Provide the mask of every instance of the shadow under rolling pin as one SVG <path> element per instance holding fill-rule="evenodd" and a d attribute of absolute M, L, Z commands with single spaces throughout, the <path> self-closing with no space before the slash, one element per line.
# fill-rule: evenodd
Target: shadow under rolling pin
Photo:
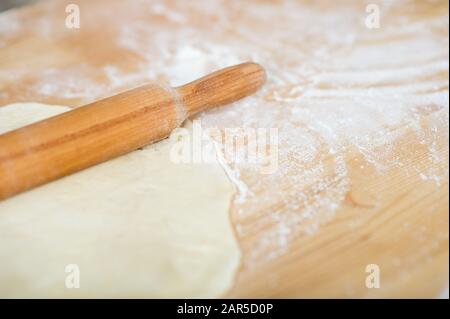
<path fill-rule="evenodd" d="M 260 65 L 253 63 L 245 63 L 223 69 L 183 86 L 169 89 L 150 84 L 101 100 L 62 114 L 0 135 L 0 201 L 19 193 L 114 158 L 165 138 L 169 136 L 172 130 L 179 126 L 189 117 L 199 112 L 236 101 L 257 91 L 266 81 L 265 71 Z"/>

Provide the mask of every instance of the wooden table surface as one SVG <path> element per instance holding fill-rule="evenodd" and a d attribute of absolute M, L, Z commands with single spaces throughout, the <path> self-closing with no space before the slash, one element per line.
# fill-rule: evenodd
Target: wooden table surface
<path fill-rule="evenodd" d="M 241 60 L 254 59 L 267 67 L 270 76 L 267 88 L 254 97 L 230 108 L 214 111 L 202 117 L 208 125 L 240 126 L 242 122 L 235 115 L 239 107 L 254 113 L 256 105 L 269 115 L 258 118 L 263 125 L 278 126 L 273 119 L 280 118 L 292 103 L 309 107 L 307 93 L 331 92 L 328 81 L 312 82 L 310 78 L 328 73 L 324 68 L 354 61 L 358 49 L 369 42 L 374 54 L 383 54 L 379 41 L 399 43 L 406 63 L 412 63 L 433 50 L 437 51 L 435 60 L 423 64 L 419 75 L 414 68 L 407 77 L 390 84 L 396 97 L 408 104 L 410 83 L 430 84 L 428 91 L 444 97 L 444 102 L 429 102 L 414 108 L 422 111 L 364 136 L 372 140 L 393 136 L 388 146 L 382 143 L 365 153 L 361 145 L 348 143 L 338 150 L 339 157 L 327 146 L 317 143 L 317 158 L 301 165 L 288 156 L 280 159 L 280 169 L 285 169 L 284 175 L 269 177 L 255 175 L 252 170 L 237 166 L 240 178 L 253 196 L 236 195 L 230 214 L 242 252 L 242 264 L 228 297 L 438 297 L 448 284 L 449 232 L 448 143 L 448 2 L 402 1 L 402 8 L 381 3 L 384 33 L 378 38 L 364 28 L 357 29 L 345 20 L 359 12 L 362 18 L 366 15 L 364 4 L 347 1 L 335 5 L 330 2 L 247 1 L 240 10 L 238 3 L 219 1 L 156 1 L 57 0 L 48 1 L 0 14 L 0 106 L 15 102 L 39 102 L 77 107 L 86 103 L 150 81 L 162 82 L 181 81 L 235 62 L 233 56 Z M 170 67 L 191 42 L 199 43 L 200 49 L 187 51 L 190 70 L 207 58 L 207 63 L 185 75 Z M 78 29 L 65 28 L 66 6 L 69 2 L 79 4 L 82 26 Z M 380 270 L 380 289 L 366 288 L 366 265 L 377 264 Z M 287 84 L 288 73 L 278 77 L 280 68 L 290 68 L 293 77 L 303 72 L 302 63 L 314 71 L 302 73 L 302 83 Z M 367 79 L 357 88 L 375 95 L 382 85 Z M 305 20 L 317 21 L 316 26 L 295 31 L 301 44 L 290 35 L 288 19 L 293 29 L 302 27 Z M 344 35 L 336 41 L 326 35 L 333 29 L 342 28 L 350 43 L 344 46 Z M 331 108 L 343 101 L 337 94 L 320 100 Z M 302 101 L 292 91 L 302 86 L 310 88 Z M 283 15 L 289 6 L 296 7 L 299 17 Z M 358 96 L 353 88 L 343 102 L 352 103 Z M 422 41 L 426 50 L 416 53 L 417 48 L 408 44 Z M 214 42 L 221 52 L 200 45 Z M 306 166 L 313 176 L 297 175 Z M 401 22 L 406 19 L 419 29 L 408 28 Z M 324 52 L 319 50 L 324 44 L 336 49 Z M 339 175 L 339 165 L 345 165 L 345 176 Z M 284 123 L 294 123 L 293 116 L 283 118 Z M 260 35 L 257 39 L 249 37 L 250 31 Z M 314 170 L 315 161 L 320 161 L 320 169 Z M 298 183 L 293 183 L 293 175 L 298 176 Z M 349 34 L 356 35 L 356 39 L 348 39 Z M 320 19 L 322 13 L 331 19 Z M 363 104 L 372 98 L 364 96 Z M 393 54 L 392 61 L 400 60 Z M 384 63 L 389 64 L 389 54 Z"/>

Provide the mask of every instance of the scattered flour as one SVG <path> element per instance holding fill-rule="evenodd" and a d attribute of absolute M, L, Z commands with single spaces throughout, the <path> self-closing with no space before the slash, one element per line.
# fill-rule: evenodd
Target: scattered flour
<path fill-rule="evenodd" d="M 261 63 L 268 71 L 268 83 L 261 92 L 238 103 L 199 115 L 203 126 L 225 128 L 234 127 L 279 128 L 279 169 L 275 174 L 261 175 L 256 166 L 242 163 L 226 166 L 227 173 L 239 191 L 233 206 L 238 237 L 249 237 L 263 227 L 265 235 L 249 242 L 245 266 L 250 266 L 252 261 L 277 256 L 285 252 L 292 238 L 312 233 L 333 216 L 345 199 L 351 188 L 349 161 L 361 157 L 361 168 L 369 167 L 384 175 L 395 166 L 439 185 L 448 181 L 448 170 L 436 169 L 448 160 L 448 132 L 449 102 L 448 89 L 448 15 L 433 13 L 429 5 L 419 4 L 415 12 L 409 0 L 381 2 L 384 20 L 380 29 L 369 29 L 364 26 L 365 11 L 363 3 L 349 1 L 342 3 L 299 1 L 187 1 L 181 0 L 153 1 L 129 0 L 129 10 L 117 16 L 117 29 L 103 40 L 111 42 L 111 50 L 124 50 L 136 56 L 136 68 L 130 71 L 111 61 L 106 61 L 102 67 L 105 80 L 104 86 L 98 85 L 92 75 L 99 65 L 84 65 L 68 70 L 47 70 L 32 86 L 31 91 L 42 96 L 54 95 L 88 102 L 109 93 L 149 81 L 156 81 L 174 86 L 183 84 L 219 68 L 250 60 Z M 426 167 L 410 163 L 399 154 L 399 142 L 405 133 L 400 127 L 408 128 L 428 151 L 429 157 Z M 0 31 L 17 28 L 13 15 L 0 18 Z M 88 20 L 83 27 L 97 27 Z M 419 17 L 422 13 L 428 15 L 426 19 Z M 272 254 L 265 255 L 269 247 Z"/>

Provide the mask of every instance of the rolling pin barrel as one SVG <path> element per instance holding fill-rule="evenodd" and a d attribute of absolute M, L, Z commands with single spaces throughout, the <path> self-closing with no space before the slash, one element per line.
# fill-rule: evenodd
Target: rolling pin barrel
<path fill-rule="evenodd" d="M 218 71 L 201 79 L 177 88 L 164 88 L 154 85 L 146 85 L 87 105 L 65 113 L 4 134 L 0 136 L 0 200 L 127 153 L 165 138 L 188 117 L 203 110 L 230 103 L 253 93 L 262 86 L 266 78 L 262 67 L 254 63 L 245 63 Z"/>

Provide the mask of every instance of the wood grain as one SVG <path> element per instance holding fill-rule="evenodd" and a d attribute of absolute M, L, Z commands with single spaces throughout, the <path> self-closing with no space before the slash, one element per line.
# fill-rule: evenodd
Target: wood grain
<path fill-rule="evenodd" d="M 0 104 L 32 101 L 76 107 L 133 87 L 149 77 L 168 83 L 166 62 L 177 60 L 186 43 L 191 44 L 187 63 L 204 63 L 207 70 L 214 66 L 210 59 L 217 56 L 227 64 L 230 52 L 237 52 L 247 60 L 254 55 L 266 61 L 270 89 L 241 104 L 242 113 L 232 107 L 229 112 L 213 111 L 209 117 L 211 124 L 232 127 L 243 125 L 239 117 L 249 117 L 248 112 L 257 107 L 264 114 L 249 122 L 258 125 L 277 123 L 293 126 L 293 107 L 279 97 L 300 101 L 294 109 L 310 111 L 317 105 L 330 110 L 348 107 L 355 103 L 362 108 L 371 106 L 362 102 L 361 91 L 372 97 L 378 88 L 386 94 L 386 100 L 374 100 L 370 102 L 396 107 L 394 97 L 406 98 L 401 103 L 411 104 L 410 94 L 419 98 L 422 93 L 439 92 L 447 95 L 447 110 L 437 107 L 433 100 L 425 100 L 414 122 L 404 120 L 384 129 L 379 134 L 396 136 L 396 142 L 372 151 L 387 164 L 380 171 L 353 145 L 347 145 L 342 154 L 347 170 L 345 192 L 334 210 L 321 207 L 297 228 L 292 228 L 286 250 L 280 252 L 276 237 L 267 237 L 280 227 L 273 212 L 302 213 L 308 204 L 313 207 L 327 191 L 341 188 L 342 180 L 337 176 L 335 159 L 323 142 L 323 136 L 314 136 L 318 155 L 309 162 L 323 161 L 323 168 L 310 174 L 326 186 L 320 190 L 315 183 L 294 185 L 287 180 L 296 169 L 307 169 L 290 156 L 285 180 L 273 179 L 261 185 L 262 178 L 251 171 L 242 170 L 241 178 L 254 193 L 248 202 L 232 204 L 231 217 L 242 252 L 242 264 L 232 288 L 225 297 L 339 297 L 362 298 L 393 297 L 438 297 L 448 283 L 449 222 L 448 215 L 448 107 L 448 64 L 432 70 L 436 64 L 448 59 L 448 49 L 436 50 L 448 44 L 448 1 L 429 2 L 408 0 L 390 3 L 389 7 L 378 1 L 382 9 L 381 29 L 367 30 L 362 21 L 366 13 L 363 1 L 248 1 L 244 3 L 209 1 L 207 7 L 204 1 L 153 1 L 159 5 L 153 12 L 146 1 L 78 0 L 83 13 L 81 30 L 64 29 L 64 7 L 71 1 L 50 1 L 1 16 L 2 21 L 20 21 L 20 28 L 12 35 L 0 34 Z M 378 264 L 381 271 L 381 288 L 369 290 L 365 285 L 367 264 Z M 293 207 L 287 199 L 295 187 L 309 201 Z M 338 82 L 340 73 L 363 74 L 354 83 Z M 308 108 L 305 96 L 313 90 L 316 95 L 314 107 Z M 331 74 L 336 81 L 315 81 L 314 75 L 321 76 L 325 73 Z M 390 71 L 387 83 L 378 80 L 379 71 Z M 199 45 L 207 62 L 197 60 Z M 335 29 L 342 31 L 341 37 L 330 37 Z M 110 65 L 118 72 L 110 75 Z M 305 121 L 298 127 L 313 125 Z M 391 53 L 403 53 L 401 59 Z M 439 161 L 434 160 L 433 154 L 439 154 Z M 293 134 L 292 140 L 303 137 Z M 310 232 L 311 225 L 319 225 Z"/>

